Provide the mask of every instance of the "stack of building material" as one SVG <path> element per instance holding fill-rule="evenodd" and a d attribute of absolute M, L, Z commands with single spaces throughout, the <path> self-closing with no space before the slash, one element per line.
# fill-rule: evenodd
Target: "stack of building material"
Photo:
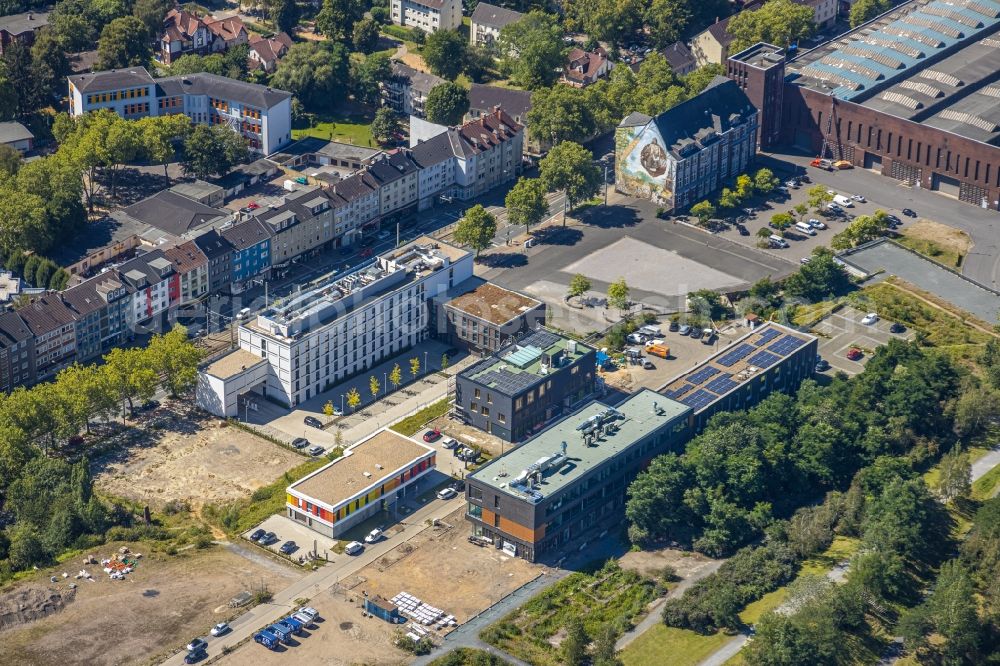
<path fill-rule="evenodd" d="M 401 592 L 391 599 L 391 602 L 397 605 L 401 614 L 420 624 L 427 626 L 436 625 L 441 628 L 458 626 L 454 616 L 446 614 L 443 610 L 432 606 L 405 592 Z"/>

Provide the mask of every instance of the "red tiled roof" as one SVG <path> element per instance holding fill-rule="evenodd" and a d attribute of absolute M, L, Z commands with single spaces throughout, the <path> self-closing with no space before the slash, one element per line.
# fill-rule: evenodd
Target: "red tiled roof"
<path fill-rule="evenodd" d="M 246 29 L 242 21 L 239 17 L 231 17 L 223 19 L 206 21 L 205 25 L 214 35 L 227 41 L 231 41 L 237 39 L 241 33 L 247 33 Z"/>

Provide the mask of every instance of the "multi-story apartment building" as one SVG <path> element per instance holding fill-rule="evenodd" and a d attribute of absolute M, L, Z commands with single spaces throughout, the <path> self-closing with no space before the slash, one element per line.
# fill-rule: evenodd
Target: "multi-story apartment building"
<path fill-rule="evenodd" d="M 377 227 L 381 202 L 377 181 L 364 170 L 338 182 L 327 191 L 334 209 L 335 236 L 340 238 L 340 246 L 352 245 L 359 234 Z"/>
<path fill-rule="evenodd" d="M 501 30 L 505 27 L 520 20 L 525 15 L 517 11 L 482 2 L 478 2 L 471 16 L 470 41 L 473 46 L 488 47 L 493 46 L 499 38 Z"/>
<path fill-rule="evenodd" d="M 47 379 L 76 359 L 76 348 L 75 313 L 63 302 L 60 294 L 46 294 L 37 298 L 31 303 L 16 310 L 34 338 L 35 361 L 35 380 Z"/>
<path fill-rule="evenodd" d="M 270 247 L 270 265 L 277 268 L 286 266 L 291 260 L 329 244 L 334 240 L 334 215 L 330 198 L 324 191 L 317 187 L 308 187 L 289 192 L 269 206 L 263 206 L 252 212 L 254 217 L 267 225 L 271 234 Z"/>
<path fill-rule="evenodd" d="M 0 55 L 4 55 L 5 50 L 12 44 L 17 42 L 28 48 L 34 43 L 37 31 L 46 27 L 49 19 L 49 12 L 32 11 L 24 13 L 7 15 L 0 17 Z"/>
<path fill-rule="evenodd" d="M 185 304 L 197 301 L 209 293 L 209 274 L 208 259 L 193 241 L 188 241 L 163 250 L 165 257 L 172 262 L 180 278 L 180 303 Z"/>
<path fill-rule="evenodd" d="M 174 8 L 169 11 L 164 19 L 157 57 L 162 62 L 168 65 L 181 56 L 191 54 L 203 55 L 224 51 L 233 46 L 248 43 L 249 35 L 241 19 L 236 16 L 223 19 L 203 18 L 185 10 Z"/>
<path fill-rule="evenodd" d="M 0 313 L 0 391 L 8 392 L 19 386 L 35 382 L 35 362 L 34 337 L 31 331 L 19 314 L 13 311 Z"/>
<path fill-rule="evenodd" d="M 407 27 L 417 28 L 426 33 L 432 33 L 438 30 L 453 30 L 458 29 L 462 22 L 462 0 L 390 0 L 390 15 L 393 23 Z"/>
<path fill-rule="evenodd" d="M 243 290 L 249 280 L 261 275 L 268 276 L 271 268 L 271 253 L 272 231 L 269 225 L 257 218 L 252 218 L 222 230 L 221 235 L 233 247 L 232 260 L 232 292 L 236 293 Z"/>
<path fill-rule="evenodd" d="M 155 319 L 180 302 L 180 277 L 173 265 L 165 256 L 161 250 L 157 249 L 121 265 L 118 269 L 118 274 L 131 293 L 131 303 L 128 315 L 129 326 L 133 328 L 139 324 L 149 323 L 155 329 L 158 323 Z"/>
<path fill-rule="evenodd" d="M 444 319 L 443 331 L 449 343 L 480 355 L 491 354 L 523 334 L 534 330 L 545 323 L 546 309 L 545 303 L 485 281 L 473 289 L 446 302 L 440 311 Z"/>
<path fill-rule="evenodd" d="M 124 342 L 132 337 L 132 331 L 129 324 L 131 308 L 130 289 L 113 271 L 98 275 L 62 292 L 62 301 L 76 314 L 76 360 L 83 361 L 98 357 L 109 348 Z"/>
<path fill-rule="evenodd" d="M 444 194 L 466 200 L 476 197 L 506 182 L 516 179 L 521 171 L 524 142 L 524 127 L 512 119 L 502 108 L 496 109 L 453 129 L 421 121 L 411 122 L 411 146 L 413 159 L 422 170 L 418 178 L 419 209 L 423 209 L 430 205 L 434 197 Z"/>
<path fill-rule="evenodd" d="M 467 519 L 472 525 L 472 534 L 508 554 L 532 561 L 555 561 L 577 543 L 616 526 L 623 519 L 627 487 L 655 456 L 682 451 L 691 433 L 689 421 L 690 408 L 644 388 L 613 408 L 595 400 L 570 414 L 520 446 L 496 458 L 466 477 Z"/>
<path fill-rule="evenodd" d="M 461 420 L 509 442 L 518 442 L 547 422 L 591 396 L 596 388 L 596 352 L 594 348 L 545 329 L 538 329 L 509 344 L 503 345 L 491 356 L 459 373 L 456 378 L 455 399 L 455 413 Z M 494 330 L 494 338 L 498 339 L 498 331 Z"/>
<path fill-rule="evenodd" d="M 107 108 L 126 118 L 138 118 L 152 115 L 185 114 L 196 123 L 225 125 L 246 138 L 252 150 L 267 155 L 291 142 L 291 93 L 256 84 L 248 83 L 207 73 L 176 76 L 154 80 L 142 66 L 125 69 L 68 76 L 71 115 L 79 116 L 90 111 Z"/>
<path fill-rule="evenodd" d="M 383 104 L 391 108 L 398 113 L 420 117 L 425 117 L 425 105 L 431 90 L 438 85 L 445 83 L 444 79 L 412 68 L 395 60 L 392 64 L 392 74 L 387 80 L 380 82 Z"/>
<path fill-rule="evenodd" d="M 401 214 L 416 210 L 418 198 L 418 177 L 419 167 L 411 158 L 408 150 L 402 149 L 374 159 L 367 169 L 367 173 L 378 183 L 380 203 L 379 208 L 379 215 L 383 218 L 392 214 Z"/>
<path fill-rule="evenodd" d="M 704 199 L 727 181 L 731 180 L 748 169 L 756 153 L 759 113 L 736 83 L 718 75 L 702 93 L 653 118 L 640 113 L 632 113 L 620 123 L 615 133 L 615 190 L 629 195 L 651 199 L 669 211 L 683 208 Z"/>
<path fill-rule="evenodd" d="M 214 293 L 220 293 L 229 289 L 232 282 L 232 246 L 213 228 L 191 239 L 200 251 L 206 258 L 208 278 L 208 291 Z"/>
<path fill-rule="evenodd" d="M 366 370 L 386 358 L 425 339 L 430 331 L 429 301 L 472 276 L 472 254 L 426 237 L 421 238 L 376 258 L 373 262 L 275 303 L 239 328 L 240 353 L 266 359 L 268 367 L 265 379 L 248 388 L 240 373 L 226 373 L 227 377 L 201 378 L 198 403 L 213 413 L 222 406 L 235 412 L 234 391 L 253 391 L 293 408 L 347 377 Z M 257 372 L 253 366 L 243 362 L 248 372 Z"/>

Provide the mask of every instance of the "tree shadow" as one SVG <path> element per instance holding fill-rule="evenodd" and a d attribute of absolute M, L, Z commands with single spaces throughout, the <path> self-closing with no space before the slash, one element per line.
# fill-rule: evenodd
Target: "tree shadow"
<path fill-rule="evenodd" d="M 512 268 L 527 265 L 529 259 L 524 254 L 518 253 L 496 253 L 492 254 L 482 255 L 477 259 L 477 263 L 483 266 L 494 268 Z"/>
<path fill-rule="evenodd" d="M 575 217 L 585 224 L 602 228 L 623 228 L 635 226 L 642 221 L 642 217 L 634 207 L 621 205 L 596 205 L 574 213 Z"/>
<path fill-rule="evenodd" d="M 571 246 L 579 242 L 583 237 L 583 232 L 578 228 L 555 226 L 551 226 L 540 229 L 532 234 L 538 244 L 552 245 Z"/>

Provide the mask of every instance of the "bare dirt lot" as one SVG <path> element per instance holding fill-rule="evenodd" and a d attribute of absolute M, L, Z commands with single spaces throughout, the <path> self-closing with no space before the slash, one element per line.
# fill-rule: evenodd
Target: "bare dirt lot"
<path fill-rule="evenodd" d="M 905 234 L 910 237 L 933 242 L 946 249 L 961 255 L 966 255 L 971 248 L 972 242 L 969 234 L 959 229 L 940 223 L 924 219 L 919 220 L 905 229 Z"/>
<path fill-rule="evenodd" d="M 623 568 L 632 570 L 642 575 L 656 580 L 667 565 L 673 567 L 680 579 L 687 579 L 711 565 L 717 565 L 718 561 L 695 552 L 668 548 L 654 551 L 637 551 L 629 552 L 620 558 L 619 563 Z"/>
<path fill-rule="evenodd" d="M 129 544 L 144 555 L 135 570 L 122 581 L 111 581 L 98 565 L 83 565 L 79 558 L 39 574 L 36 578 L 18 584 L 0 593 L 0 610 L 32 598 L 36 602 L 58 606 L 43 619 L 18 618 L 8 615 L 9 627 L 3 633 L 5 655 L 16 655 L 18 665 L 84 664 L 88 665 L 147 664 L 181 647 L 189 640 L 205 633 L 214 623 L 228 619 L 235 612 L 226 605 L 236 593 L 265 585 L 272 590 L 281 589 L 298 576 L 291 568 L 275 563 L 269 566 L 255 564 L 221 547 L 202 551 L 188 550 L 174 556 L 148 552 L 142 545 Z M 52 602 L 50 590 L 67 597 L 70 582 L 78 584 L 74 598 L 65 604 Z M 117 550 L 117 544 L 94 550 L 99 558 L 108 556 Z M 94 582 L 73 579 L 82 567 L 92 574 Z M 67 580 L 60 578 L 63 570 L 71 575 Z M 48 582 L 51 575 L 57 576 L 57 584 Z"/>
<path fill-rule="evenodd" d="M 463 622 L 541 573 L 544 568 L 518 558 L 512 558 L 493 548 L 473 545 L 467 540 L 470 532 L 462 509 L 449 515 L 442 525 L 425 531 L 360 571 L 357 575 L 340 583 L 343 587 L 359 594 L 365 592 L 391 598 L 403 590 L 455 616 L 459 622 Z"/>
<path fill-rule="evenodd" d="M 305 460 L 302 456 L 237 428 L 226 426 L 223 421 L 180 408 L 165 408 L 155 421 L 165 426 L 160 431 L 150 429 L 148 443 L 118 452 L 111 457 L 98 463 L 97 484 L 111 493 L 133 500 L 159 505 L 172 500 L 186 501 L 193 507 L 240 498 L 269 483 Z"/>

